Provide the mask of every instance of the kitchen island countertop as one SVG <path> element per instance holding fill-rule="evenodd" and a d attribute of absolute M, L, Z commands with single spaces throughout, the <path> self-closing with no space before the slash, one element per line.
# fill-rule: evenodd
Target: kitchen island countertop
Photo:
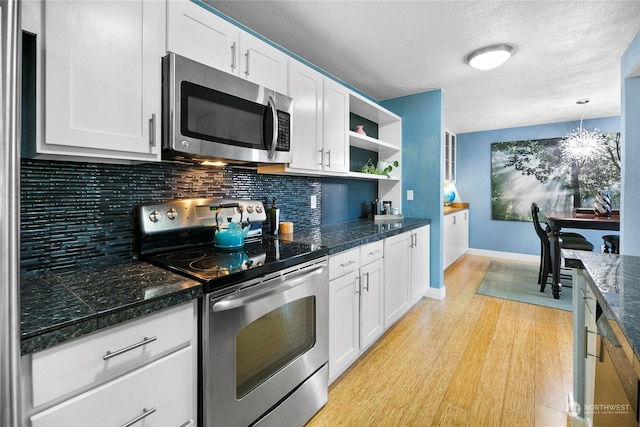
<path fill-rule="evenodd" d="M 567 267 L 582 268 L 586 270 L 590 283 L 595 286 L 597 300 L 605 303 L 633 348 L 636 358 L 640 361 L 640 257 L 598 253 L 563 249 L 562 251 Z"/>
<path fill-rule="evenodd" d="M 23 355 L 36 352 L 84 335 L 199 298 L 203 295 L 202 285 L 196 281 L 141 261 L 131 260 L 87 265 L 62 272 L 41 274 L 23 274 L 21 278 L 21 351 Z M 280 239 L 317 244 L 325 248 L 332 254 L 431 224 L 429 219 L 404 218 L 401 222 L 377 224 L 372 220 L 357 220 L 297 231 L 289 235 L 279 235 Z"/>

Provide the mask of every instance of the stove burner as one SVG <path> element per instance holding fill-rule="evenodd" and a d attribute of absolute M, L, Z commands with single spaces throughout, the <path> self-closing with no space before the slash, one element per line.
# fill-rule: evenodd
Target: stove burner
<path fill-rule="evenodd" d="M 170 261 L 192 261 L 197 260 L 203 258 L 207 256 L 207 252 L 200 250 L 196 251 L 189 251 L 176 253 L 167 255 L 166 259 Z"/>
<path fill-rule="evenodd" d="M 206 272 L 214 270 L 219 270 L 238 271 L 250 268 L 253 262 L 243 250 L 231 253 L 219 253 L 214 256 L 211 256 L 195 260 L 188 264 L 190 268 L 196 271 L 201 271 Z"/>

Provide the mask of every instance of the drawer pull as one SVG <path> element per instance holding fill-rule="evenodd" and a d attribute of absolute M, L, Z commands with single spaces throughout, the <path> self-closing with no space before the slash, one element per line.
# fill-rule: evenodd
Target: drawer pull
<path fill-rule="evenodd" d="M 596 332 L 589 331 L 588 326 L 585 326 L 584 347 L 584 356 L 585 360 L 588 356 L 596 358 L 600 361 L 602 361 L 602 352 L 599 353 L 601 354 L 595 355 L 588 352 L 588 338 L 589 334 L 593 334 L 597 336 L 598 336 Z"/>
<path fill-rule="evenodd" d="M 588 290 L 587 292 L 584 288 L 580 288 L 581 293 L 584 300 L 589 300 L 594 298 L 589 297 L 588 294 Z"/>
<path fill-rule="evenodd" d="M 130 421 L 122 425 L 121 427 L 129 427 L 148 416 L 157 411 L 155 407 L 148 410 L 145 408 L 143 408 L 143 413 Z"/>
<path fill-rule="evenodd" d="M 346 267 L 355 263 L 357 261 L 351 260 L 345 263 L 341 263 L 340 266 L 342 267 Z"/>
<path fill-rule="evenodd" d="M 113 357 L 117 356 L 126 352 L 142 346 L 157 340 L 157 337 L 154 336 L 150 338 L 145 337 L 142 341 L 136 343 L 129 346 L 113 352 L 109 351 L 103 356 L 103 360 L 107 360 Z"/>
<path fill-rule="evenodd" d="M 381 252 L 381 250 L 375 250 L 370 252 L 367 254 L 371 256 L 377 254 Z"/>

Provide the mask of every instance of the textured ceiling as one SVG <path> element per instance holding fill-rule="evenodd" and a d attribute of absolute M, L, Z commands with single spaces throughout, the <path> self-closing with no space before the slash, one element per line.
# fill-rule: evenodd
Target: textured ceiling
<path fill-rule="evenodd" d="M 622 53 L 640 30 L 640 1 L 303 1 L 221 1 L 207 0 L 208 4 L 260 34 L 378 100 L 383 100 L 440 88 L 445 92 L 445 126 L 458 133 L 575 120 L 579 120 L 584 110 L 575 103 L 580 98 L 590 98 L 585 118 L 620 115 L 620 61 Z M 464 58 L 471 50 L 497 43 L 508 43 L 515 46 L 515 54 L 506 64 L 494 70 L 478 71 L 464 63 Z"/>

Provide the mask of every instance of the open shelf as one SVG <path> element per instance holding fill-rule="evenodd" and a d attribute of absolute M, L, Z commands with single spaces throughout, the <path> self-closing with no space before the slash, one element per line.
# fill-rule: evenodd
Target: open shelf
<path fill-rule="evenodd" d="M 365 173 L 350 171 L 347 176 L 350 178 L 364 179 L 368 180 L 372 180 L 387 181 L 391 182 L 401 180 L 392 176 L 391 179 L 385 175 L 381 175 Z"/>
<path fill-rule="evenodd" d="M 349 144 L 352 146 L 367 150 L 376 152 L 381 153 L 386 153 L 389 155 L 400 151 L 400 147 L 388 142 L 373 138 L 351 131 L 349 131 Z"/>
<path fill-rule="evenodd" d="M 401 118 L 395 114 L 385 109 L 379 105 L 357 94 L 352 93 L 350 96 L 350 112 L 358 115 L 376 123 L 381 127 L 401 121 Z"/>

